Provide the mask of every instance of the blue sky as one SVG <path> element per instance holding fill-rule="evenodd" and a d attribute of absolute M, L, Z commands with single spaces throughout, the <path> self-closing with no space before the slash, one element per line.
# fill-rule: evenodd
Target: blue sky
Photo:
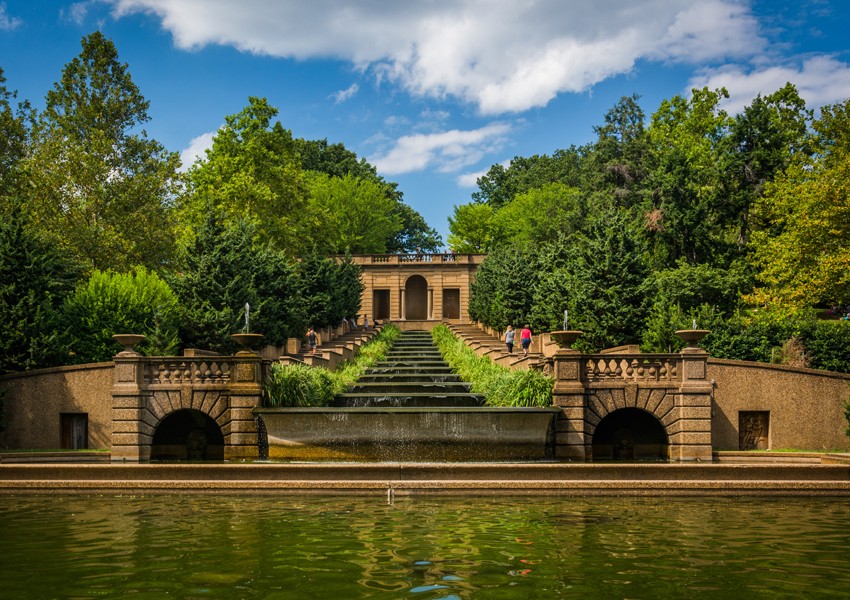
<path fill-rule="evenodd" d="M 441 0 L 398 2 L 387 0 L 88 0 L 83 2 L 0 0 L 0 63 L 10 88 L 39 108 L 65 64 L 79 54 L 81 37 L 99 29 L 112 40 L 150 106 L 149 135 L 191 161 L 228 115 L 246 107 L 250 95 L 265 97 L 280 110 L 279 120 L 298 137 L 339 142 L 377 166 L 381 175 L 400 184 L 405 200 L 445 237 L 454 205 L 468 203 L 477 177 L 494 164 L 590 142 L 606 111 L 622 96 L 638 93 L 647 116 L 665 99 L 697 86 L 726 87 L 731 95 L 726 107 L 731 113 L 748 104 L 757 93 L 769 94 L 791 80 L 812 108 L 850 98 L 850 1 L 804 0 Z"/>

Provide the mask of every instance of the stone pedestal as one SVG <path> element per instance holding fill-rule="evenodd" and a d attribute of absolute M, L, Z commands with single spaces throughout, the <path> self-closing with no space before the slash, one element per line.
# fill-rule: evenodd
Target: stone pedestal
<path fill-rule="evenodd" d="M 557 459 L 578 460 L 586 460 L 589 455 L 590 439 L 585 430 L 585 387 L 581 379 L 582 354 L 576 350 L 562 349 L 554 354 L 554 366 L 555 382 L 553 392 L 553 404 L 562 410 L 557 424 L 555 453 Z"/>

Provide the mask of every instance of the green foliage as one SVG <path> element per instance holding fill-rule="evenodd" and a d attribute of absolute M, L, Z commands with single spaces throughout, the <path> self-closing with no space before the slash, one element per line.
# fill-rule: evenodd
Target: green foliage
<path fill-rule="evenodd" d="M 850 322 L 841 320 L 833 321 L 815 321 L 814 327 L 810 328 L 803 339 L 810 366 L 814 368 L 845 373 L 850 373 Z"/>
<path fill-rule="evenodd" d="M 111 336 L 118 333 L 140 333 L 150 337 L 138 347 L 141 352 L 154 355 L 172 355 L 178 346 L 177 323 L 179 314 L 177 297 L 167 284 L 154 273 L 148 271 L 143 267 L 138 267 L 129 273 L 102 272 L 96 269 L 87 281 L 82 282 L 65 301 L 65 316 L 72 338 L 71 349 L 74 353 L 74 362 L 81 363 L 109 361 L 120 349 Z"/>
<path fill-rule="evenodd" d="M 816 151 L 808 161 L 798 161 L 766 186 L 764 196 L 757 202 L 754 211 L 765 223 L 765 228 L 753 234 L 751 247 L 753 260 L 759 271 L 758 277 L 763 286 L 751 297 L 754 302 L 797 308 L 816 305 L 821 303 L 846 304 L 850 301 L 850 159 L 850 99 L 841 104 L 822 108 L 822 118 L 814 123 L 818 134 L 814 141 Z"/>
<path fill-rule="evenodd" d="M 473 319 L 486 323 L 497 329 L 502 330 L 508 325 L 517 325 L 527 321 L 532 307 L 533 291 L 537 282 L 536 260 L 533 254 L 511 247 L 497 249 L 486 258 L 477 270 L 476 277 L 471 286 L 471 295 L 469 305 L 469 312 Z"/>
<path fill-rule="evenodd" d="M 586 216 L 585 201 L 579 190 L 560 183 L 549 183 L 516 196 L 514 200 L 495 213 L 490 221 L 493 248 L 497 248 L 513 243 L 523 247 L 547 242 L 555 239 L 560 235 L 567 235 L 581 230 Z"/>
<path fill-rule="evenodd" d="M 545 407 L 552 405 L 552 399 L 554 380 L 536 371 L 529 370 L 521 371 L 512 371 L 495 363 L 488 358 L 478 356 L 459 339 L 444 325 L 439 325 L 432 330 L 432 336 L 447 363 L 464 380 L 472 383 L 472 391 L 484 395 L 488 404 L 492 406 L 530 406 Z"/>
<path fill-rule="evenodd" d="M 336 395 L 355 382 L 367 369 L 382 359 L 400 333 L 397 327 L 389 325 L 382 328 L 380 332 L 366 344 L 362 346 L 354 360 L 344 362 L 338 369 L 334 371 L 297 364 L 293 365 L 274 364 L 263 386 L 263 406 L 272 407 L 324 406 L 329 404 Z"/>
<path fill-rule="evenodd" d="M 246 221 L 239 221 L 227 226 L 210 214 L 190 245 L 183 251 L 178 264 L 179 269 L 171 284 L 180 301 L 182 313 L 181 324 L 181 338 L 185 346 L 204 348 L 222 352 L 233 352 L 236 347 L 230 335 L 244 330 L 245 304 L 250 306 L 250 331 L 264 333 L 266 343 L 281 345 L 290 337 L 300 336 L 306 327 L 307 306 L 304 297 L 304 288 L 300 266 L 266 246 L 254 247 L 254 227 Z"/>
<path fill-rule="evenodd" d="M 329 404 L 333 399 L 336 392 L 334 379 L 331 373 L 325 369 L 299 364 L 287 365 L 273 364 L 263 387 L 263 397 L 264 405 L 268 407 L 295 407 L 324 406 Z"/>
<path fill-rule="evenodd" d="M 61 306 L 64 299 L 73 288 L 77 274 L 76 268 L 51 244 L 27 228 L 28 221 L 19 201 L 4 202 L 5 219 L 0 220 L 0 373 L 25 370 L 61 364 L 67 354 L 61 333 L 67 328 L 61 317 Z"/>
<path fill-rule="evenodd" d="M 387 197 L 385 187 L 376 182 L 347 175 L 340 177 L 332 177 L 323 173 L 311 172 L 306 175 L 306 186 L 309 191 L 308 213 L 315 223 L 311 225 L 316 247 L 329 254 L 341 254 L 345 252 L 356 254 L 378 254 L 387 252 L 388 242 L 396 237 L 402 230 L 402 222 L 395 209 L 397 203 L 394 199 Z"/>
<path fill-rule="evenodd" d="M 183 233 L 191 236 L 191 228 L 200 226 L 210 211 L 216 212 L 227 226 L 242 221 L 250 223 L 259 245 L 271 244 L 275 249 L 297 254 L 304 243 L 305 230 L 300 218 L 305 213 L 306 197 L 300 162 L 290 131 L 283 128 L 279 121 L 271 123 L 278 111 L 265 98 L 249 97 L 249 105 L 238 113 L 225 117 L 226 125 L 215 134 L 212 146 L 203 159 L 199 159 L 189 170 L 190 189 L 183 201 L 182 219 L 190 228 Z"/>
<path fill-rule="evenodd" d="M 378 247 L 383 247 L 385 252 L 436 252 L 442 245 L 442 240 L 436 230 L 428 226 L 420 214 L 402 201 L 403 194 L 399 191 L 396 183 L 386 181 L 377 174 L 376 168 L 364 159 L 358 159 L 356 153 L 349 150 L 342 144 L 328 144 L 327 140 L 317 140 L 313 141 L 296 138 L 295 145 L 301 159 L 302 168 L 306 171 L 312 171 L 325 174 L 333 178 L 351 178 L 379 188 L 390 204 L 386 212 L 376 212 L 373 207 L 355 206 L 350 209 L 355 213 L 363 213 L 359 216 L 355 215 L 351 219 L 364 218 L 368 219 L 378 217 L 399 223 L 400 227 L 396 233 L 387 238 L 380 240 Z M 305 233 L 314 245 L 336 244 L 340 253 L 344 251 L 347 244 L 335 242 L 334 238 L 324 231 L 314 229 Z M 348 244 L 348 250 L 353 253 L 359 252 L 353 244 Z"/>
<path fill-rule="evenodd" d="M 61 79 L 47 95 L 45 109 L 39 116 L 33 131 L 32 147 L 25 165 L 28 178 L 27 197 L 34 224 L 80 261 L 92 268 L 126 270 L 135 264 L 157 268 L 171 259 L 175 251 L 173 218 L 171 208 L 180 181 L 178 176 L 179 154 L 165 150 L 161 144 L 148 138 L 140 128 L 148 119 L 148 104 L 132 80 L 126 64 L 120 64 L 115 45 L 98 31 L 82 39 L 82 53 L 65 66 Z"/>
<path fill-rule="evenodd" d="M 493 242 L 493 226 L 492 221 L 494 212 L 492 207 L 487 204 L 473 204 L 454 206 L 454 217 L 449 217 L 450 233 L 448 237 L 448 245 L 455 253 L 484 253 L 495 249 Z"/>
<path fill-rule="evenodd" d="M 340 262 L 313 252 L 302 258 L 299 264 L 301 293 L 303 298 L 305 312 L 312 321 L 308 324 L 314 327 L 337 326 L 344 317 L 352 317 L 358 314 L 363 286 L 360 276 L 360 268 L 349 259 Z"/>
<path fill-rule="evenodd" d="M 639 341 L 648 308 L 645 281 L 649 271 L 640 242 L 633 225 L 622 213 L 605 211 L 595 217 L 585 235 L 570 239 L 569 243 L 553 248 L 548 261 L 557 267 L 548 273 L 541 273 L 535 292 L 531 323 L 538 330 L 549 331 L 562 327 L 564 310 L 569 310 L 571 326 L 585 332 L 578 346 L 587 349 L 600 349 Z"/>

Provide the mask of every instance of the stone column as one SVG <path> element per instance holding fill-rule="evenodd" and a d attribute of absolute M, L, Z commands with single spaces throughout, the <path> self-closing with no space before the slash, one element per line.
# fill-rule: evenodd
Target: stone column
<path fill-rule="evenodd" d="M 585 431 L 585 388 L 581 375 L 583 356 L 581 352 L 569 349 L 560 349 L 553 355 L 555 380 L 553 394 L 553 404 L 561 409 L 561 414 L 557 424 L 555 456 L 559 459 L 578 460 L 586 460 L 589 455 L 590 440 Z"/>
<path fill-rule="evenodd" d="M 143 389 L 145 364 L 141 355 L 135 352 L 125 350 L 114 357 L 114 381 L 112 389 L 112 415 L 111 460 L 136 462 L 149 460 L 154 430 L 153 424 L 147 422 L 150 413 L 146 409 Z"/>
<path fill-rule="evenodd" d="M 681 385 L 674 399 L 674 409 L 678 416 L 678 421 L 672 426 L 676 428 L 670 434 L 670 447 L 671 459 L 683 461 L 697 460 L 711 462 L 713 458 L 712 451 L 711 422 L 711 383 L 707 379 L 707 365 L 708 353 L 699 347 L 687 347 L 681 353 Z"/>
<path fill-rule="evenodd" d="M 405 292 L 404 288 L 399 288 L 399 307 L 400 309 L 399 320 L 405 320 Z"/>
<path fill-rule="evenodd" d="M 258 442 L 254 409 L 261 406 L 262 398 L 262 360 L 260 356 L 250 351 L 240 351 L 234 358 L 228 390 L 230 399 L 228 415 L 223 417 L 219 425 L 222 426 L 225 439 L 225 460 L 247 459 L 254 460 L 258 458 Z"/>
<path fill-rule="evenodd" d="M 434 289 L 430 285 L 427 289 L 427 307 L 426 318 L 430 320 L 434 318 L 433 316 L 434 298 Z"/>

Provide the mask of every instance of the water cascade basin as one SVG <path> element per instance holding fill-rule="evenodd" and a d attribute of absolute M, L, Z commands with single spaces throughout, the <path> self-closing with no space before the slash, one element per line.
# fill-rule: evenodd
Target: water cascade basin
<path fill-rule="evenodd" d="M 554 434 L 559 408 L 456 407 L 364 406 L 356 407 L 283 408 L 256 410 L 265 420 L 269 444 L 269 459 L 276 460 L 429 461 L 473 462 L 482 461 L 534 461 L 554 459 Z"/>

